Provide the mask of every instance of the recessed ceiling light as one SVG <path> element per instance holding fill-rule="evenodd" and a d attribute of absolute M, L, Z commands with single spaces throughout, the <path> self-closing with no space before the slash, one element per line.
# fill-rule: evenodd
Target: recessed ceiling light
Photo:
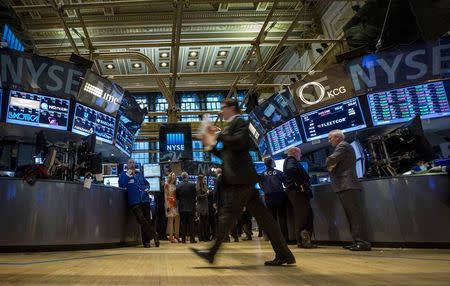
<path fill-rule="evenodd" d="M 226 56 L 227 55 L 227 51 L 219 51 L 218 55 L 221 56 Z"/>
<path fill-rule="evenodd" d="M 162 58 L 166 58 L 170 55 L 166 52 L 164 52 L 160 54 L 160 57 Z"/>
<path fill-rule="evenodd" d="M 188 64 L 188 66 L 195 66 L 196 64 L 197 63 L 193 61 L 189 61 Z"/>
<path fill-rule="evenodd" d="M 195 57 L 199 54 L 195 51 L 191 51 L 189 54 L 190 57 Z"/>
<path fill-rule="evenodd" d="M 108 69 L 113 69 L 116 67 L 112 64 L 107 64 L 106 67 Z"/>
<path fill-rule="evenodd" d="M 140 68 L 141 66 L 141 64 L 139 63 L 134 63 L 133 66 L 135 68 Z"/>
<path fill-rule="evenodd" d="M 168 65 L 168 63 L 166 62 L 161 62 L 160 65 L 160 67 L 167 67 Z"/>
<path fill-rule="evenodd" d="M 245 64 L 247 65 L 251 63 L 251 60 L 246 60 L 248 61 L 244 61 L 244 65 Z"/>
<path fill-rule="evenodd" d="M 256 50 L 253 50 L 251 54 L 254 55 L 256 54 Z"/>
<path fill-rule="evenodd" d="M 223 61 L 219 60 L 220 61 L 216 61 L 215 64 L 218 65 L 223 65 Z"/>

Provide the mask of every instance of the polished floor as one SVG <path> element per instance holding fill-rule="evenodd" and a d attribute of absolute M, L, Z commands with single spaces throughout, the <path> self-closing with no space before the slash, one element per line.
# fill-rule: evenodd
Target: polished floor
<path fill-rule="evenodd" d="M 210 265 L 200 260 L 189 251 L 190 244 L 170 244 L 163 242 L 160 248 L 152 248 L 132 247 L 102 250 L 61 252 L 29 253 L 12 253 L 0 254 L 0 285 L 117 285 L 189 285 L 250 285 L 254 286 L 273 285 L 331 285 L 335 286 L 364 285 L 450 285 L 450 250 L 400 249 L 375 249 L 371 252 L 353 253 L 338 247 L 322 247 L 311 250 L 292 248 L 297 260 L 296 266 L 272 267 L 262 266 L 263 261 L 274 258 L 270 246 L 266 241 L 254 240 L 254 241 L 225 244 L 215 264 Z M 197 243 L 196 247 L 206 247 L 206 243 Z"/>

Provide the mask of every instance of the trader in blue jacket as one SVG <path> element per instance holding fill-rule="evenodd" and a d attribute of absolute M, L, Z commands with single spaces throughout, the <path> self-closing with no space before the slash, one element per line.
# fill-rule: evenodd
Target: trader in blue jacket
<path fill-rule="evenodd" d="M 154 227 L 151 223 L 150 214 L 150 199 L 148 193 L 150 186 L 148 182 L 144 177 L 142 173 L 136 170 L 134 159 L 130 158 L 127 163 L 127 170 L 122 172 L 119 179 L 119 186 L 127 189 L 128 203 L 136 218 L 141 227 L 142 240 L 144 247 L 150 247 L 150 240 L 154 239 L 156 247 L 159 247 L 159 240 Z"/>

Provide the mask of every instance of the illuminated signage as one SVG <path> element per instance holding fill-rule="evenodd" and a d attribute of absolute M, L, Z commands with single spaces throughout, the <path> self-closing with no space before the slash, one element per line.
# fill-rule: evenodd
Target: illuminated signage
<path fill-rule="evenodd" d="M 7 24 L 4 24 L 3 29 L 2 42 L 4 42 L 8 44 L 8 48 L 16 50 L 23 52 L 24 51 L 24 47 L 20 40 L 15 35 Z"/>
<path fill-rule="evenodd" d="M 166 134 L 167 145 L 166 146 L 167 151 L 184 151 L 184 134 L 182 133 L 170 133 Z"/>
<path fill-rule="evenodd" d="M 75 107 L 75 111 L 72 130 L 75 133 L 82 135 L 89 135 L 95 133 L 98 140 L 111 144 L 113 143 L 115 126 L 115 118 L 111 116 L 78 103 L 77 103 Z"/>

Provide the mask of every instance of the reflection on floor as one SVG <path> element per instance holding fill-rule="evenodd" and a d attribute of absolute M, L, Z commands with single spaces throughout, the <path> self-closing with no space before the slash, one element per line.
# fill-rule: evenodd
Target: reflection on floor
<path fill-rule="evenodd" d="M 274 258 L 269 242 L 255 240 L 250 242 L 227 243 L 218 257 L 216 264 L 210 265 L 200 260 L 189 251 L 190 244 L 170 244 L 163 241 L 160 248 L 150 248 L 134 247 L 88 251 L 0 254 L 0 285 L 157 285 L 215 285 L 250 285 L 254 286 L 273 285 L 331 285 L 335 286 L 364 285 L 449 285 L 450 277 L 450 250 L 398 249 L 375 249 L 371 252 L 353 253 L 338 247 L 321 247 L 310 251 L 291 247 L 297 259 L 297 265 L 286 267 L 262 267 L 263 261 Z M 204 248 L 208 244 L 198 243 L 196 247 Z"/>

